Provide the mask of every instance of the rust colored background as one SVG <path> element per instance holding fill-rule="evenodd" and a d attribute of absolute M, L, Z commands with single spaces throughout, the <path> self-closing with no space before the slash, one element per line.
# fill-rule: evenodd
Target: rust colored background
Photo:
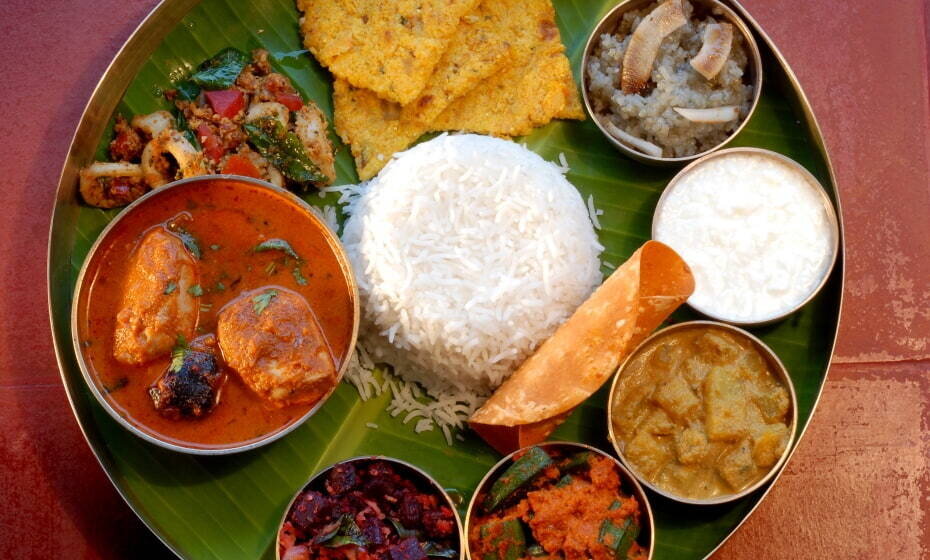
<path fill-rule="evenodd" d="M 766 502 L 716 557 L 731 558 L 920 558 L 930 555 L 930 523 L 925 514 L 930 498 L 930 199 L 930 167 L 927 40 L 928 3 L 919 0 L 744 0 L 744 4 L 774 39 L 803 83 L 822 125 L 837 172 L 847 236 L 847 284 L 836 360 L 815 418 L 794 459 Z M 0 305 L 5 327 L 0 331 L 0 558 L 163 558 L 169 554 L 124 505 L 93 458 L 74 421 L 56 369 L 47 316 L 44 254 L 54 190 L 72 133 L 92 89 L 117 50 L 156 0 L 49 1 L 0 0 L 0 49 L 3 53 L 0 113 Z"/>

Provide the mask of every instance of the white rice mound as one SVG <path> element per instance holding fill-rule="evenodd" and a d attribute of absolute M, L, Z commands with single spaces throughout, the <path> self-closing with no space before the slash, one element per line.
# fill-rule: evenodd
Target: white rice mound
<path fill-rule="evenodd" d="M 585 201 L 563 175 L 564 170 L 514 142 L 478 135 L 443 135 L 398 154 L 375 179 L 344 194 L 348 217 L 341 236 L 357 275 L 363 312 L 363 342 L 375 359 L 389 362 L 403 379 L 421 384 L 436 401 L 436 408 L 448 411 L 454 418 L 434 418 L 441 424 L 456 425 L 502 383 L 601 283 L 599 255 L 601 251 Z"/>

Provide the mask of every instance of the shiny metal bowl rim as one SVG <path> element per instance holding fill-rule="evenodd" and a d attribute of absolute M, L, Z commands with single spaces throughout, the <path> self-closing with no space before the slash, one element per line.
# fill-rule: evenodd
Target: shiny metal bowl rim
<path fill-rule="evenodd" d="M 380 455 L 364 455 L 353 457 L 335 462 L 319 470 L 314 474 L 296 491 L 284 510 L 281 520 L 278 524 L 278 529 L 275 535 L 274 543 L 276 560 L 281 560 L 279 540 L 280 533 L 296 500 L 314 481 L 330 472 L 335 467 L 344 464 L 359 461 L 382 461 L 399 465 L 408 469 L 424 479 L 443 496 L 452 511 L 458 531 L 459 545 L 459 552 L 463 551 L 466 544 L 461 517 L 451 497 L 444 487 L 423 469 L 401 459 Z"/>
<path fill-rule="evenodd" d="M 701 307 L 688 300 L 687 304 L 697 312 L 713 320 L 746 327 L 756 327 L 768 325 L 785 319 L 805 306 L 819 294 L 829 279 L 840 254 L 840 226 L 836 210 L 826 190 L 818 179 L 800 163 L 778 152 L 756 147 L 735 147 L 714 152 L 706 155 L 686 166 L 675 175 L 663 191 L 654 210 L 651 228 L 651 238 L 656 240 L 656 226 L 661 212 L 670 193 L 689 173 L 709 160 L 734 154 L 757 154 L 777 160 L 800 172 L 823 203 L 832 238 L 830 263 L 824 270 L 820 279 L 811 292 L 796 305 L 789 309 L 776 315 L 756 320 L 739 320 L 730 318 Z"/>
<path fill-rule="evenodd" d="M 611 460 L 619 470 L 621 477 L 621 488 L 627 483 L 633 490 L 635 495 L 641 506 L 641 512 L 645 511 L 645 517 L 648 523 L 649 533 L 648 553 L 647 560 L 652 560 L 655 548 L 656 528 L 652 509 L 648 497 L 636 476 L 620 461 L 608 453 L 593 446 L 579 442 L 559 441 L 548 441 L 524 447 L 508 454 L 491 467 L 475 488 L 468 505 L 464 529 L 464 556 L 466 560 L 474 560 L 470 551 L 469 529 L 480 493 L 490 481 L 492 476 L 496 475 L 508 463 L 512 461 L 514 456 L 533 447 L 553 447 L 562 446 L 573 447 L 583 450 L 594 452 Z"/>
<path fill-rule="evenodd" d="M 178 180 L 148 192 L 121 210 L 117 216 L 109 222 L 97 237 L 87 254 L 77 277 L 71 305 L 71 334 L 75 356 L 85 382 L 96 399 L 111 417 L 130 432 L 148 442 L 169 450 L 196 455 L 228 455 L 258 448 L 284 437 L 312 417 L 328 399 L 339 385 L 348 367 L 357 342 L 360 320 L 360 308 L 358 288 L 351 264 L 338 237 L 327 224 L 312 211 L 310 205 L 288 190 L 259 179 L 230 175 L 219 174 L 191 177 Z M 320 227 L 343 271 L 353 302 L 353 327 L 348 347 L 335 382 L 328 392 L 301 417 L 284 428 L 243 444 L 224 446 L 200 447 L 188 446 L 158 437 L 141 429 L 118 412 L 101 391 L 96 378 L 88 366 L 80 339 L 80 309 L 86 276 L 90 264 L 114 228 L 137 208 L 166 191 L 202 181 L 223 181 L 244 183 L 269 190 L 295 204 L 306 216 Z"/>
<path fill-rule="evenodd" d="M 732 502 L 747 496 L 763 486 L 780 472 L 792 450 L 796 437 L 798 418 L 798 403 L 793 381 L 787 369 L 773 350 L 756 336 L 736 326 L 721 322 L 700 320 L 680 323 L 668 326 L 654 333 L 641 342 L 627 357 L 619 367 L 614 375 L 610 388 L 606 412 L 608 436 L 612 445 L 620 460 L 633 474 L 641 484 L 660 495 L 677 502 L 693 505 L 716 505 Z M 791 405 L 791 422 L 789 428 L 789 438 L 781 455 L 762 478 L 739 492 L 707 499 L 696 499 L 680 496 L 657 486 L 647 480 L 625 456 L 614 433 L 612 414 L 617 385 L 626 368 L 641 351 L 654 341 L 675 331 L 708 327 L 721 329 L 742 338 L 748 339 L 762 355 L 788 389 Z"/>
<path fill-rule="evenodd" d="M 756 109 L 761 96 L 763 75 L 761 52 L 750 28 L 734 10 L 718 0 L 690 0 L 718 10 L 739 30 L 746 44 L 753 71 L 753 99 L 748 112 L 736 129 L 718 144 L 706 150 L 692 155 L 679 157 L 656 157 L 646 154 L 627 145 L 616 138 L 604 127 L 599 116 L 593 109 L 588 91 L 586 70 L 590 56 L 599 37 L 607 31 L 608 24 L 615 25 L 623 13 L 656 1 L 657 0 L 623 0 L 607 12 L 594 27 L 585 44 L 582 56 L 580 74 L 582 97 L 587 113 L 600 131 L 616 149 L 637 161 L 653 165 L 668 166 L 692 161 L 712 153 L 725 147 L 742 131 L 751 119 Z"/>

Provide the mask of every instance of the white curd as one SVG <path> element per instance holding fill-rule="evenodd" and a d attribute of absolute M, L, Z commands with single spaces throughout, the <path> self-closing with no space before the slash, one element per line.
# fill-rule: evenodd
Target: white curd
<path fill-rule="evenodd" d="M 694 167 L 670 186 L 654 218 L 653 238 L 674 248 L 692 268 L 697 289 L 688 301 L 697 310 L 720 320 L 747 323 L 760 322 L 782 316 L 799 306 L 817 289 L 832 264 L 835 250 L 835 218 L 825 205 L 820 188 L 808 175 L 786 161 L 762 153 L 732 152 L 710 158 Z"/>

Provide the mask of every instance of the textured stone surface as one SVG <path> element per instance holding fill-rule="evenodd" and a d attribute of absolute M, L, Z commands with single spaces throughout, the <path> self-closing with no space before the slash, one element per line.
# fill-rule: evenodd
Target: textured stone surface
<path fill-rule="evenodd" d="M 717 555 L 721 558 L 868 558 L 875 549 L 904 559 L 930 555 L 930 526 L 922 513 L 927 507 L 930 376 L 930 220 L 930 168 L 928 164 L 927 5 L 922 1 L 745 0 L 745 5 L 775 39 L 802 81 L 819 117 L 838 173 L 847 233 L 847 286 L 837 361 L 812 426 L 780 482 L 747 523 Z M 78 2 L 69 0 L 42 3 L 6 0 L 0 3 L 0 44 L 6 54 L 0 111 L 0 312 L 7 321 L 0 337 L 0 500 L 0 557 L 159 558 L 168 554 L 124 505 L 96 463 L 73 420 L 57 372 L 48 329 L 44 256 L 54 187 L 75 126 L 92 89 L 115 52 L 156 0 Z"/>

